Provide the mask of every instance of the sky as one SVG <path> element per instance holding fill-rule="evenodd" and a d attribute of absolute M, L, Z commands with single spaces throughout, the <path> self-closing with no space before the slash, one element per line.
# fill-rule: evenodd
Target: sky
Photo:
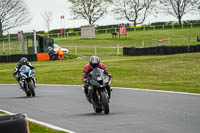
<path fill-rule="evenodd" d="M 88 25 L 88 22 L 85 20 L 79 20 L 81 19 L 76 20 L 72 20 L 72 15 L 71 15 L 69 7 L 70 7 L 70 3 L 67 2 L 67 0 L 24 0 L 26 4 L 27 5 L 32 18 L 32 20 L 29 24 L 10 30 L 10 32 L 17 32 L 22 30 L 25 32 L 30 32 L 34 30 L 38 31 L 42 30 L 47 31 L 47 29 L 44 23 L 44 21 L 42 17 L 42 14 L 47 11 L 51 11 L 53 14 L 53 20 L 50 26 L 50 30 L 54 29 L 67 28 L 72 28 L 79 27 L 84 25 Z M 126 20 L 115 20 L 113 14 L 107 14 L 105 17 L 97 21 L 95 24 L 100 25 L 106 25 L 124 23 L 128 23 L 128 21 Z M 162 15 L 155 17 L 156 16 L 151 16 L 143 23 L 148 24 L 152 22 L 171 21 L 175 21 L 177 20 L 173 17 L 164 15 Z M 188 15 L 183 18 L 184 19 L 186 18 L 191 19 L 200 19 L 200 17 L 196 15 Z M 63 18 L 61 22 L 61 15 L 62 16 L 66 17 L 64 21 Z"/>

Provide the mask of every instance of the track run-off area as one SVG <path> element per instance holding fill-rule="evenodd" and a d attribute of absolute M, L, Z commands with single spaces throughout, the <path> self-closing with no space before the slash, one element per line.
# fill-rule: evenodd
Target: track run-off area
<path fill-rule="evenodd" d="M 27 98 L 22 90 L 20 90 L 17 84 L 5 85 L 1 84 L 0 87 L 0 109 L 15 113 L 25 113 L 33 121 L 40 122 L 40 124 L 70 132 L 83 133 L 134 133 L 200 133 L 200 95 L 196 94 L 149 90 L 125 88 L 113 88 L 110 104 L 110 114 L 108 115 L 94 113 L 91 103 L 90 105 L 85 97 L 81 86 L 61 85 L 38 85 L 36 89 L 36 97 L 32 98 Z"/>

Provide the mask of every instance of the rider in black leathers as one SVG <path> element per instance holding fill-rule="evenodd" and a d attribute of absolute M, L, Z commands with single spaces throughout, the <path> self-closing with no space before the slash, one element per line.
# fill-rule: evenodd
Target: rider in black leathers
<path fill-rule="evenodd" d="M 30 68 L 34 73 L 35 71 L 35 66 L 34 68 L 30 62 L 29 62 L 27 58 L 23 57 L 19 60 L 19 61 L 15 68 L 13 75 L 16 79 L 20 85 L 21 89 L 22 87 L 22 83 L 20 82 L 21 80 L 20 73 L 19 72 L 20 68 L 24 65 L 28 65 L 26 66 L 30 67 Z M 33 82 L 36 89 L 36 80 L 34 76 L 31 78 L 33 78 Z"/>

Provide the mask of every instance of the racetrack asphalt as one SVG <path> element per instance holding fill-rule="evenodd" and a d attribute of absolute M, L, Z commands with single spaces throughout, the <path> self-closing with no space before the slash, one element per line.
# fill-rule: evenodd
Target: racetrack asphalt
<path fill-rule="evenodd" d="M 87 102 L 80 86 L 39 85 L 36 89 L 36 97 L 32 98 L 26 98 L 24 92 L 20 90 L 18 85 L 0 85 L 0 108 L 14 113 L 25 113 L 31 118 L 48 123 L 73 131 L 79 133 L 200 133 L 200 95 L 193 95 L 170 93 L 143 91 L 124 89 L 120 89 L 114 88 L 112 94 L 110 106 L 110 114 L 108 115 L 94 113 L 92 105 Z"/>

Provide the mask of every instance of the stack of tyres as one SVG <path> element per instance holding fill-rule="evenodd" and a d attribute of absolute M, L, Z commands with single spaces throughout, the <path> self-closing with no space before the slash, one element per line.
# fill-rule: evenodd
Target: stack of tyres
<path fill-rule="evenodd" d="M 196 48 L 196 52 L 200 52 L 200 45 L 197 45 Z"/>
<path fill-rule="evenodd" d="M 2 62 L 7 63 L 8 62 L 7 57 L 8 56 L 2 56 Z"/>
<path fill-rule="evenodd" d="M 21 114 L 18 114 L 14 115 L 0 115 L 0 129 L 1 133 L 29 133 L 29 129 L 27 120 L 26 119 L 25 115 Z"/>
<path fill-rule="evenodd" d="M 199 48 L 196 46 L 190 46 L 189 49 L 190 47 L 190 52 L 198 52 L 197 49 Z"/>
<path fill-rule="evenodd" d="M 18 62 L 23 56 L 23 54 L 20 54 L 16 55 L 16 61 Z"/>
<path fill-rule="evenodd" d="M 16 62 L 16 55 L 10 55 L 11 61 L 12 62 Z"/>

